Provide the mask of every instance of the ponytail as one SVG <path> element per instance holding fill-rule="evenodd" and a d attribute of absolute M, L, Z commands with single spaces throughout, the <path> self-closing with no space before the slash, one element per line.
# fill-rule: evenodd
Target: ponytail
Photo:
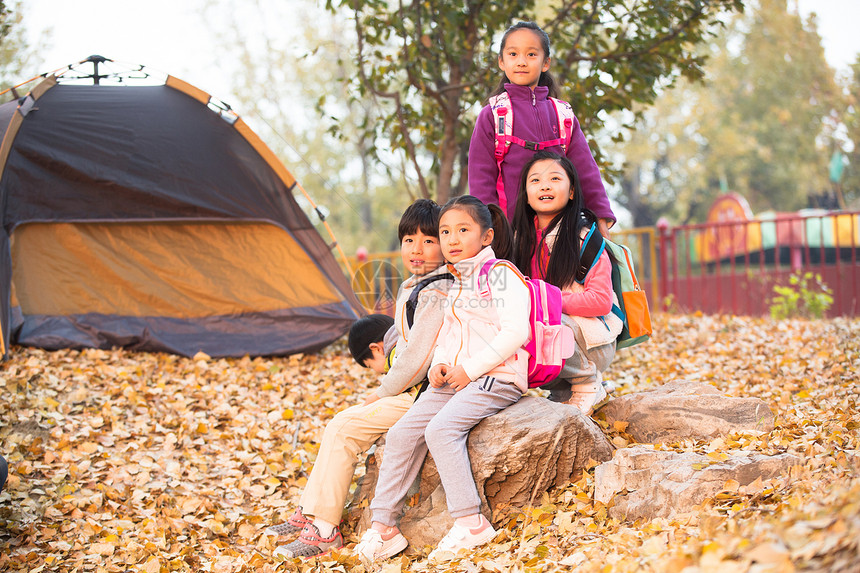
<path fill-rule="evenodd" d="M 494 231 L 494 237 L 491 245 L 497 258 L 506 259 L 510 260 L 514 253 L 513 231 L 504 211 L 497 204 L 490 204 L 486 206 L 489 210 L 492 218 L 492 224 Z"/>

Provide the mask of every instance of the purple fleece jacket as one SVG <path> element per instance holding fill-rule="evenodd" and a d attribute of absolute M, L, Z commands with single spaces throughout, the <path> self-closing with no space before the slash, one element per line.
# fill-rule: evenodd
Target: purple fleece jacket
<path fill-rule="evenodd" d="M 530 87 L 507 83 L 505 86 L 512 104 L 514 117 L 514 135 L 528 141 L 542 142 L 559 138 L 558 118 L 553 105 L 548 99 L 548 87 L 537 86 L 532 94 Z M 495 140 L 492 109 L 486 105 L 479 114 L 471 140 L 468 161 L 469 193 L 487 203 L 499 204 L 496 188 L 498 170 L 494 154 Z M 593 211 L 600 219 L 617 220 L 613 212 L 597 166 L 578 121 L 574 118 L 572 139 L 566 154 L 577 170 L 583 192 L 585 206 Z M 512 144 L 502 163 L 503 181 L 508 202 L 507 209 L 508 219 L 512 221 L 516 204 L 520 173 L 522 168 L 535 153 L 516 144 Z M 548 148 L 561 154 L 561 146 Z"/>

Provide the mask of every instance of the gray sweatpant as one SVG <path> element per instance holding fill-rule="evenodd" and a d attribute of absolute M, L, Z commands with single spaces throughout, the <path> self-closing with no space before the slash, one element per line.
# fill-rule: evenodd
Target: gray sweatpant
<path fill-rule="evenodd" d="M 564 323 L 573 329 L 576 342 L 574 354 L 566 360 L 558 377 L 553 381 L 543 386 L 542 389 L 550 391 L 549 400 L 559 402 L 565 402 L 572 397 L 572 385 L 602 383 L 602 374 L 609 366 L 614 358 L 616 351 L 616 346 L 615 342 L 587 349 L 581 329 L 576 322 L 564 316 Z"/>
<path fill-rule="evenodd" d="M 419 472 L 428 450 L 434 458 L 446 496 L 449 513 L 455 518 L 478 514 L 480 509 L 480 499 L 474 480 L 466 444 L 470 430 L 482 420 L 517 402 L 522 395 L 522 391 L 512 383 L 485 376 L 474 381 L 456 394 L 448 385 L 437 388 L 429 387 L 400 420 L 388 431 L 383 458 L 373 500 L 370 505 L 373 521 L 389 526 L 395 525 L 401 514 L 404 498 Z"/>

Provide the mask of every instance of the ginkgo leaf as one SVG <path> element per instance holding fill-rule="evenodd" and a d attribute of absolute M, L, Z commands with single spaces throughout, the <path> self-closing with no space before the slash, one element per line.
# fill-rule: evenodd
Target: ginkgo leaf
<path fill-rule="evenodd" d="M 0 451 L 10 463 L 10 474 L 0 498 L 0 570 L 7 572 L 225 571 L 230 573 L 300 571 L 371 572 L 348 550 L 361 534 L 350 521 L 341 526 L 348 547 L 322 560 L 276 563 L 271 554 L 285 540 L 261 534 L 266 526 L 285 521 L 298 503 L 316 457 L 325 426 L 339 410 L 361 402 L 379 379 L 354 363 L 342 340 L 319 353 L 276 358 L 217 359 L 115 350 L 47 350 L 15 347 L 0 369 Z M 688 514 L 633 522 L 614 516 L 613 506 L 594 502 L 596 460 L 587 464 L 588 469 L 534 497 L 535 507 L 489 508 L 500 534 L 492 542 L 452 561 L 450 571 L 684 571 L 792 570 L 851 570 L 860 532 L 856 451 L 860 451 L 860 398 L 856 376 L 860 363 L 860 321 L 852 319 L 770 321 L 740 317 L 655 314 L 653 340 L 618 353 L 606 376 L 617 384 L 617 394 L 645 391 L 673 379 L 706 380 L 725 395 L 759 397 L 773 410 L 777 420 L 772 432 L 751 431 L 653 445 L 655 450 L 697 453 L 705 461 L 693 467 L 715 471 L 736 455 L 792 453 L 802 464 L 770 479 L 724 475 L 720 492 Z M 382 564 L 392 571 L 438 571 L 427 563 L 424 547 Z M 595 427 L 621 449 L 633 443 L 624 422 L 603 425 L 597 414 Z"/>

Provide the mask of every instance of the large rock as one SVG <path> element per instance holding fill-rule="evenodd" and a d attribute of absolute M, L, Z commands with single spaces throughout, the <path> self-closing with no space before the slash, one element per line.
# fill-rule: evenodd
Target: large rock
<path fill-rule="evenodd" d="M 484 420 L 472 430 L 467 444 L 473 473 L 482 501 L 482 513 L 492 519 L 492 510 L 499 504 L 525 506 L 552 486 L 562 486 L 577 478 L 592 463 L 610 460 L 613 449 L 607 438 L 593 421 L 574 407 L 527 395 L 517 403 L 499 413 Z M 413 486 L 400 527 L 413 548 L 436 544 L 454 523 L 447 512 L 445 496 L 434 461 L 428 456 L 422 469 L 417 487 Z M 380 442 L 373 454 L 368 457 L 365 475 L 360 482 L 349 509 L 350 521 L 356 522 L 356 530 L 361 533 L 370 523 L 369 502 L 373 494 L 384 449 Z"/>
<path fill-rule="evenodd" d="M 708 383 L 678 381 L 671 382 L 650 391 L 634 393 L 613 399 L 599 412 L 611 426 L 616 421 L 628 422 L 626 430 L 638 443 L 665 443 L 687 439 L 707 439 L 735 431 L 748 431 L 753 430 L 768 432 L 774 427 L 774 416 L 768 405 L 758 398 L 738 398 L 725 396 Z"/>
<path fill-rule="evenodd" d="M 744 487 L 759 478 L 763 480 L 775 477 L 801 462 L 798 458 L 789 454 L 770 456 L 746 452 L 730 453 L 727 459 L 720 461 L 702 454 L 667 451 L 656 451 L 650 445 L 637 445 L 617 450 L 613 459 L 598 466 L 595 471 L 595 499 L 604 503 L 614 502 L 608 512 L 613 518 L 633 520 L 642 518 L 669 517 L 689 511 L 695 506 L 723 490 L 728 480 L 734 480 Z"/>

